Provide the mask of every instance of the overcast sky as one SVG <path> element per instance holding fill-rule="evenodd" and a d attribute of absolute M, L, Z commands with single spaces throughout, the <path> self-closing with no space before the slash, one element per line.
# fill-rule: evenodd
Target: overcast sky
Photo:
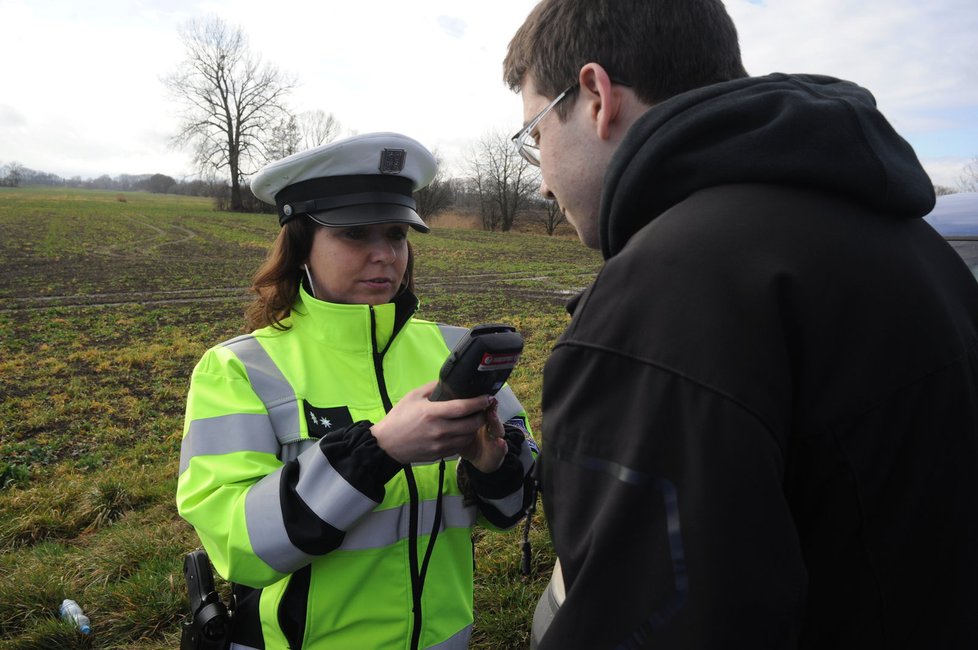
<path fill-rule="evenodd" d="M 157 173 L 182 178 L 193 174 L 189 150 L 173 150 L 167 145 L 177 126 L 177 106 L 167 97 L 160 78 L 177 67 L 184 55 L 177 28 L 188 20 L 215 14 L 246 33 L 252 50 L 300 82 L 290 101 L 295 112 L 318 109 L 333 113 L 348 131 L 394 130 L 413 136 L 452 162 L 459 163 L 473 142 L 492 129 L 511 135 L 522 123 L 521 102 L 501 81 L 501 63 L 508 41 L 537 0 L 351 0 L 319 2 L 277 0 L 0 0 L 0 164 L 12 162 L 65 177 Z M 745 65 L 753 76 L 776 71 L 829 74 L 852 80 L 872 90 L 883 113 L 915 149 L 936 184 L 955 186 L 964 165 L 978 155 L 978 0 L 726 0 L 739 32 Z"/>

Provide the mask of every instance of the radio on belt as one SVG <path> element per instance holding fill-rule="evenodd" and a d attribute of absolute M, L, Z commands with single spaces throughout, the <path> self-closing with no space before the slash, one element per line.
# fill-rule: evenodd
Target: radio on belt
<path fill-rule="evenodd" d="M 482 324 L 473 327 L 459 340 L 440 370 L 438 383 L 429 399 L 433 401 L 444 401 L 481 395 L 493 395 L 501 388 L 521 356 L 523 345 L 523 338 L 513 327 L 501 324 Z"/>

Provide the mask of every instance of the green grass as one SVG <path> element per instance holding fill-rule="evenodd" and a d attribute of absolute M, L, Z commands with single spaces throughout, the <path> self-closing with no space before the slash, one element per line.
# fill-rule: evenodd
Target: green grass
<path fill-rule="evenodd" d="M 242 331 L 247 282 L 279 228 L 274 216 L 218 213 L 203 199 L 135 193 L 0 187 L 0 649 L 129 648 L 148 650 L 177 647 L 185 601 L 181 557 L 199 544 L 191 528 L 178 517 L 173 503 L 185 398 L 190 371 L 205 349 Z M 586 285 L 599 267 L 599 258 L 574 239 L 436 227 L 430 235 L 414 235 L 421 317 L 466 326 L 481 322 L 509 322 L 526 337 L 524 359 L 510 380 L 540 437 L 540 392 L 544 360 L 568 320 L 562 305 L 567 294 Z M 521 531 L 477 534 L 476 612 L 473 648 L 525 648 L 534 605 L 548 578 L 554 558 L 539 510 L 533 528 L 533 574 L 527 579 L 519 574 Z M 84 638 L 55 615 L 62 598 L 78 600 L 92 620 L 93 635 Z"/>

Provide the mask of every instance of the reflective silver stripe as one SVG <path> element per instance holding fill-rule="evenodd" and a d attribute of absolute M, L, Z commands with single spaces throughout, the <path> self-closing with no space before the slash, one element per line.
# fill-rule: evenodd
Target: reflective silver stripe
<path fill-rule="evenodd" d="M 524 439 L 521 448 L 519 459 L 524 471 L 524 475 L 528 474 L 531 470 L 535 462 L 530 446 L 528 441 Z"/>
<path fill-rule="evenodd" d="M 501 514 L 507 517 L 514 516 L 522 511 L 523 490 L 522 488 L 502 499 L 491 499 L 483 498 L 482 500 L 496 508 Z"/>
<path fill-rule="evenodd" d="M 378 503 L 372 500 L 355 488 L 340 474 L 334 469 L 320 449 L 316 447 L 299 456 L 300 473 L 296 487 L 296 491 L 309 508 L 321 519 L 343 532 L 350 528 L 366 513 L 376 507 Z"/>
<path fill-rule="evenodd" d="M 179 473 L 181 474 L 188 468 L 191 457 L 210 455 L 219 455 L 242 451 L 251 451 L 267 453 L 274 455 L 279 454 L 279 447 L 267 416 L 263 414 L 231 414 L 209 418 L 199 419 L 191 422 L 187 434 L 182 440 Z"/>
<path fill-rule="evenodd" d="M 451 351 L 468 330 L 467 328 L 466 328 L 439 323 L 438 327 L 449 350 Z"/>
<path fill-rule="evenodd" d="M 305 451 L 310 447 L 319 443 L 318 439 L 300 439 L 298 441 L 282 446 L 278 456 L 284 465 L 285 464 L 296 459 Z"/>
<path fill-rule="evenodd" d="M 294 391 L 277 366 L 254 336 L 246 335 L 231 340 L 223 344 L 233 352 L 245 366 L 252 387 L 265 406 L 280 445 L 285 445 L 300 439 L 299 408 Z"/>
<path fill-rule="evenodd" d="M 382 548 L 409 537 L 410 505 L 405 504 L 396 508 L 371 512 L 360 520 L 357 525 L 347 532 L 340 548 L 344 550 L 360 550 Z M 476 510 L 474 506 L 464 506 L 462 496 L 443 496 L 441 531 L 450 528 L 471 528 L 476 522 Z M 433 526 L 435 510 L 435 500 L 423 502 L 419 519 L 419 530 L 423 534 L 429 534 Z"/>
<path fill-rule="evenodd" d="M 442 642 L 432 646 L 428 646 L 427 650 L 465 650 L 468 646 L 473 626 L 469 625 L 448 639 Z"/>
<path fill-rule="evenodd" d="M 257 648 L 255 648 L 241 644 L 235 643 L 231 643 L 228 650 L 260 650 Z"/>
<path fill-rule="evenodd" d="M 245 515 L 248 534 L 252 547 L 258 557 L 275 570 L 286 574 L 291 573 L 312 561 L 314 557 L 306 554 L 292 544 L 288 536 L 281 507 L 280 494 L 281 468 L 263 478 L 249 489 L 245 502 Z"/>
<path fill-rule="evenodd" d="M 522 406 L 511 389 L 508 385 L 504 385 L 496 394 L 496 398 L 498 401 L 497 413 L 500 420 L 504 422 L 522 413 L 524 410 Z"/>
<path fill-rule="evenodd" d="M 501 421 L 505 422 L 515 416 L 521 414 L 524 410 L 522 406 L 508 385 L 504 385 L 502 389 L 497 393 L 496 397 L 499 403 L 497 410 L 498 415 Z M 460 327 L 443 324 L 438 324 L 439 329 L 448 348 L 451 351 L 469 329 Z"/>

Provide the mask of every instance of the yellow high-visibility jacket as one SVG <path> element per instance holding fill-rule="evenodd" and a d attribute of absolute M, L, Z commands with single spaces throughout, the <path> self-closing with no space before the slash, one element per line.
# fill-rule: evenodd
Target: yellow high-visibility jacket
<path fill-rule="evenodd" d="M 334 304 L 316 300 L 301 290 L 284 330 L 268 326 L 210 349 L 194 369 L 189 393 L 177 491 L 178 513 L 194 526 L 218 573 L 233 583 L 237 603 L 231 648 L 465 648 L 472 626 L 472 528 L 478 517 L 492 528 L 504 529 L 516 525 L 535 496 L 530 475 L 535 456 L 525 412 L 507 386 L 497 395 L 509 450 L 500 470 L 486 475 L 456 457 L 433 463 L 401 466 L 380 449 L 369 429 L 407 392 L 436 378 L 440 367 L 462 330 L 412 318 L 418 300 L 408 293 L 382 306 Z M 471 489 L 463 495 L 456 472 L 466 475 Z"/>

